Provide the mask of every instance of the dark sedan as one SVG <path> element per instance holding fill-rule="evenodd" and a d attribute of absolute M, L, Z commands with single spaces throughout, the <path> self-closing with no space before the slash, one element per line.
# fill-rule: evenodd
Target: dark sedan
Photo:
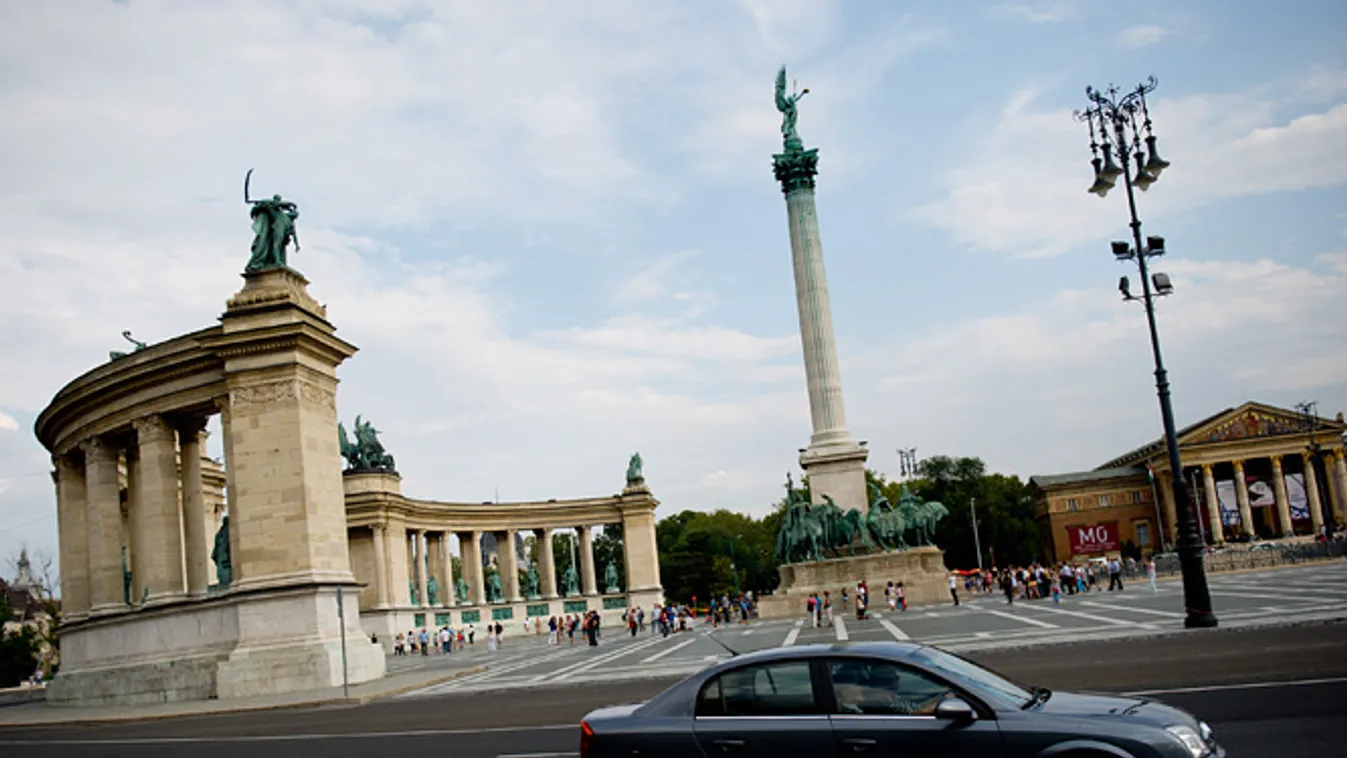
<path fill-rule="evenodd" d="M 605 708 L 589 713 L 581 723 L 581 754 L 584 758 L 726 756 L 747 758 L 793 756 L 969 756 L 1016 758 L 1218 758 L 1225 754 L 1206 725 L 1185 711 L 1148 699 L 1062 692 L 1022 686 L 956 655 L 920 644 L 891 642 L 789 647 L 738 656 L 693 675 L 644 704 Z"/>

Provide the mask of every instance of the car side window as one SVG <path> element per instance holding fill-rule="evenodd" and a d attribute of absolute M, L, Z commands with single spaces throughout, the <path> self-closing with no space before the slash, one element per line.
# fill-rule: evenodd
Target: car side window
<path fill-rule="evenodd" d="M 699 694 L 696 711 L 697 717 L 714 716 L 787 716 L 819 713 L 815 701 L 808 661 L 795 661 L 744 667 L 724 672 L 706 683 Z"/>
<path fill-rule="evenodd" d="M 829 662 L 828 667 L 838 714 L 933 716 L 938 703 L 954 694 L 951 687 L 920 671 L 888 661 L 859 659 L 837 659 Z"/>

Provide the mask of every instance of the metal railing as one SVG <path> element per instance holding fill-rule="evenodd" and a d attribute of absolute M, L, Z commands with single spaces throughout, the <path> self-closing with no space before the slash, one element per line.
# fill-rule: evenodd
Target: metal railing
<path fill-rule="evenodd" d="M 1266 543 L 1268 547 L 1257 549 L 1232 549 L 1210 552 L 1204 555 L 1204 562 L 1207 573 L 1213 573 L 1301 564 L 1317 561 L 1347 558 L 1347 541 L 1340 540 L 1329 542 L 1281 544 Z M 1172 553 L 1155 557 L 1157 575 L 1175 575 L 1180 573 L 1179 558 Z"/>

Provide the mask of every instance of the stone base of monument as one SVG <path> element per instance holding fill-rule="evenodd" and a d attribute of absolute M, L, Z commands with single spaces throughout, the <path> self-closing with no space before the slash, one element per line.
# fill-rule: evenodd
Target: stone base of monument
<path fill-rule="evenodd" d="M 781 583 L 772 595 L 762 597 L 758 603 L 759 616 L 765 618 L 802 617 L 806 612 L 806 599 L 811 593 L 828 591 L 832 595 L 834 615 L 842 612 L 840 590 L 845 587 L 854 604 L 855 585 L 863 579 L 867 582 L 870 592 L 872 611 L 885 611 L 883 590 L 889 581 L 902 581 L 909 606 L 949 601 L 947 570 L 943 560 L 943 552 L 932 545 L 902 551 L 843 557 L 807 563 L 783 564 L 779 569 Z"/>
<path fill-rule="evenodd" d="M 261 695 L 339 687 L 343 682 L 341 636 L 335 586 L 321 585 L 218 595 L 92 619 L 64 627 L 61 634 L 62 667 L 47 689 L 47 701 L 62 706 L 132 705 Z M 385 673 L 385 657 L 361 630 L 353 585 L 347 589 L 345 609 L 347 675 L 351 684 L 376 679 Z"/>

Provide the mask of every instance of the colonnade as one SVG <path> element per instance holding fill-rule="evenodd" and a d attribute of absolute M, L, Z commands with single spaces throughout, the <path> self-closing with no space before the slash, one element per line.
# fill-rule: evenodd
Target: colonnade
<path fill-rule="evenodd" d="M 209 527 L 207 521 L 201 462 L 205 433 L 205 417 L 170 418 L 156 414 L 133 419 L 130 433 L 89 437 L 66 453 L 52 455 L 57 499 L 63 614 L 70 620 L 206 596 L 210 572 Z M 123 550 L 131 578 L 129 592 L 124 585 Z M 127 500 L 122 501 L 123 473 Z"/>

